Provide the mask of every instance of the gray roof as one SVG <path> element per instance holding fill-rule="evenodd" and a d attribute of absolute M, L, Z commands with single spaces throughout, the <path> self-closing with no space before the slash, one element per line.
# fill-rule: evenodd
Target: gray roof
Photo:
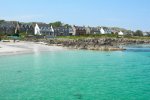
<path fill-rule="evenodd" d="M 84 26 L 72 26 L 74 27 L 78 30 L 86 30 L 86 27 Z"/>

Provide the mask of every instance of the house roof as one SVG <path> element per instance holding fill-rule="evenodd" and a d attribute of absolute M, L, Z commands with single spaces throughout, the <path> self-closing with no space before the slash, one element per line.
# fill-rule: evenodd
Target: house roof
<path fill-rule="evenodd" d="M 86 27 L 84 26 L 74 26 L 76 25 L 72 26 L 79 30 L 86 30 Z"/>
<path fill-rule="evenodd" d="M 12 28 L 16 27 L 17 23 L 17 22 L 10 21 L 6 21 L 2 23 L 1 22 L 0 27 L 2 27 L 5 28 L 3 27 L 8 28 Z"/>

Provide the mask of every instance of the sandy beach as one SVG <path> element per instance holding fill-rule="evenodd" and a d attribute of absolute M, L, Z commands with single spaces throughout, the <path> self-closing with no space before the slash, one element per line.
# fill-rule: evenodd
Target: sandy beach
<path fill-rule="evenodd" d="M 11 41 L 9 42 L 0 42 L 0 55 L 7 55 L 12 54 L 27 53 L 37 52 L 48 51 L 53 51 L 64 50 L 64 48 L 59 46 L 49 46 L 42 43 L 28 42 L 22 41 L 13 43 L 15 42 Z"/>

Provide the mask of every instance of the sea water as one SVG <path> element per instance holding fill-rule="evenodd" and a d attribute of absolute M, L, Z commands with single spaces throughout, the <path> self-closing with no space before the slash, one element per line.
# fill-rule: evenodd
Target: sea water
<path fill-rule="evenodd" d="M 127 51 L 120 51 L 106 52 L 98 51 L 76 50 L 68 50 L 45 52 L 41 52 L 37 53 L 27 54 L 0 56 L 0 100 L 150 100 L 150 49 L 144 47 L 139 49 L 139 47 L 133 48 L 129 47 Z"/>

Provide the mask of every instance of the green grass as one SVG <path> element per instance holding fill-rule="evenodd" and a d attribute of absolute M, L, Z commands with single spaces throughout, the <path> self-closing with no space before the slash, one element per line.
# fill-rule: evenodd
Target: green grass
<path fill-rule="evenodd" d="M 71 39 L 80 39 L 93 38 L 107 38 L 108 37 L 113 38 L 117 38 L 119 36 L 111 34 L 103 34 L 105 35 L 100 34 L 92 35 L 88 34 L 90 35 L 86 35 L 74 36 L 57 36 L 57 38 Z"/>
<path fill-rule="evenodd" d="M 150 39 L 150 37 L 144 36 L 135 36 L 127 37 L 129 36 L 124 36 L 124 38 L 131 39 L 141 39 L 145 40 L 146 39 Z"/>
<path fill-rule="evenodd" d="M 60 39 L 58 38 L 63 39 L 79 39 L 94 38 L 119 38 L 134 39 L 144 39 L 142 40 L 146 39 L 150 39 L 150 37 L 140 36 L 123 36 L 121 37 L 117 35 L 113 34 L 85 34 L 87 35 L 73 36 L 57 36 L 56 38 Z M 0 39 L 7 40 L 13 39 L 8 36 L 3 34 L 2 34 L 0 34 Z M 22 33 L 21 33 L 19 38 L 18 36 L 18 39 L 23 40 L 25 40 L 23 39 L 27 36 L 26 33 Z"/>
<path fill-rule="evenodd" d="M 120 38 L 133 39 L 150 39 L 150 37 L 138 36 L 120 36 L 112 34 L 103 34 L 105 35 L 99 34 L 95 34 L 97 35 L 88 35 L 74 36 L 59 36 L 56 38 L 69 39 L 80 39 L 93 38 Z"/>

